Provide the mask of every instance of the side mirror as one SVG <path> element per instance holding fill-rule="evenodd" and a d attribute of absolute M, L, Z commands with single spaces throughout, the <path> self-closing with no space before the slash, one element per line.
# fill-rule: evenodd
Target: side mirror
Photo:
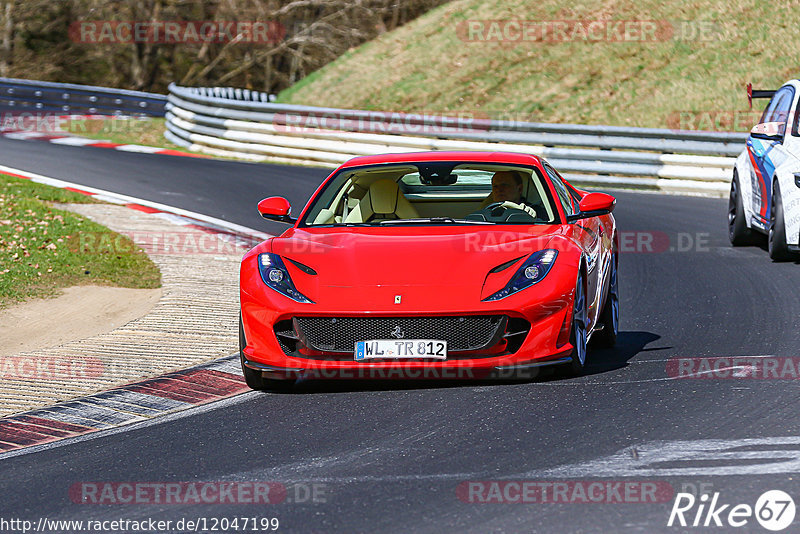
<path fill-rule="evenodd" d="M 616 200 L 613 196 L 603 193 L 587 193 L 581 200 L 579 204 L 579 213 L 567 217 L 569 222 L 581 219 L 604 215 L 611 213 L 615 209 Z"/>
<path fill-rule="evenodd" d="M 750 132 L 751 136 L 756 138 L 770 140 L 779 141 L 783 139 L 786 126 L 786 122 L 767 122 L 755 125 Z"/>
<path fill-rule="evenodd" d="M 290 218 L 291 207 L 289 201 L 282 197 L 270 197 L 262 200 L 258 203 L 258 210 L 263 218 L 280 222 L 294 224 L 297 219 Z"/>

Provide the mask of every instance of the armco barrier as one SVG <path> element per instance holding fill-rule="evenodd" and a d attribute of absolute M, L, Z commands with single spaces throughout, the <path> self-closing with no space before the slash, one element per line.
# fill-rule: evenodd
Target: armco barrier
<path fill-rule="evenodd" d="M 48 113 L 112 115 L 116 114 L 161 117 L 165 115 L 166 95 L 119 89 L 8 78 L 0 78 L 0 111 L 18 113 Z"/>
<path fill-rule="evenodd" d="M 442 117 L 291 105 L 274 103 L 270 95 L 253 91 L 225 88 L 187 88 L 171 84 L 166 109 L 167 137 L 176 144 L 213 154 L 259 161 L 290 162 L 334 166 L 356 155 L 427 150 L 500 150 L 534 153 L 546 158 L 572 181 L 584 184 L 718 195 L 727 193 L 735 159 L 746 139 L 745 133 L 681 131 L 663 129 L 570 125 L 473 119 L 464 127 L 448 129 L 425 126 L 441 126 Z M 404 124 L 403 133 L 393 132 L 392 125 Z M 445 120 L 457 125 L 459 118 L 453 117 Z M 333 116 L 335 128 L 326 127 Z"/>

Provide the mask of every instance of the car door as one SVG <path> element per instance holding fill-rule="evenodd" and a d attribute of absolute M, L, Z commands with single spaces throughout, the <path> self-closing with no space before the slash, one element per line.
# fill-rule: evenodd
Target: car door
<path fill-rule="evenodd" d="M 746 146 L 750 163 L 750 177 L 753 193 L 751 197 L 751 207 L 755 216 L 755 223 L 763 227 L 767 227 L 771 205 L 772 181 L 775 172 L 775 168 L 785 160 L 787 155 L 783 145 L 786 134 L 786 125 L 795 95 L 794 87 L 786 85 L 779 89 L 771 99 L 762 116 L 759 125 L 770 123 L 783 123 L 776 137 L 772 138 L 753 133 L 747 138 Z"/>
<path fill-rule="evenodd" d="M 602 256 L 602 248 L 604 229 L 597 217 L 592 217 L 574 222 L 574 237 L 580 244 L 582 248 L 586 253 L 587 267 L 587 295 L 589 299 L 589 319 L 592 324 L 596 321 L 598 310 L 600 286 L 601 281 L 600 274 L 604 267 L 606 261 Z M 545 168 L 555 188 L 559 200 L 568 216 L 577 214 L 579 210 L 578 206 L 579 200 L 572 195 L 559 174 L 549 165 L 545 164 Z"/>

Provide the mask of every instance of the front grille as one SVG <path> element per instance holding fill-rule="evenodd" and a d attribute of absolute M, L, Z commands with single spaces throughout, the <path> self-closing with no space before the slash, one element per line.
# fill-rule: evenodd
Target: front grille
<path fill-rule="evenodd" d="M 380 339 L 427 339 L 446 340 L 448 344 L 448 352 L 476 351 L 488 348 L 499 342 L 505 331 L 507 317 L 502 315 L 482 316 L 404 317 L 298 317 L 294 318 L 294 328 L 300 343 L 313 350 L 328 353 L 353 353 L 357 341 Z"/>

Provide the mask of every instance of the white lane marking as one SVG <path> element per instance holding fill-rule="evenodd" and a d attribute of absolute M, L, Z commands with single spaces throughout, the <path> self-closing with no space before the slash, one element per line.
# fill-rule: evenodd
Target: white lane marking
<path fill-rule="evenodd" d="M 202 214 L 163 204 L 87 186 L 66 181 L 15 168 L 0 165 L 0 172 L 4 172 L 24 176 L 34 182 L 61 188 L 71 187 L 97 195 L 103 195 L 107 197 L 115 198 L 122 203 L 128 203 L 141 205 L 165 212 L 186 217 L 217 226 L 224 229 L 263 239 L 271 237 L 271 235 L 254 229 Z"/>
<path fill-rule="evenodd" d="M 186 226 L 194 222 L 187 218 L 169 213 L 154 213 L 153 216 L 167 221 L 173 224 L 182 226 Z"/>
<path fill-rule="evenodd" d="M 537 385 L 548 386 L 573 386 L 596 385 L 617 385 L 658 382 L 687 379 L 704 374 L 714 373 L 726 370 L 733 370 L 735 378 L 750 376 L 746 373 L 752 370 L 751 366 L 745 365 L 743 366 L 735 366 L 723 368 L 717 370 L 705 371 L 678 376 L 662 377 L 633 380 L 605 381 L 593 380 L 586 381 L 574 380 L 569 380 L 554 382 L 543 382 L 537 383 Z M 772 358 L 777 357 L 774 355 L 749 355 L 745 356 L 730 356 L 720 357 L 708 356 L 702 357 L 698 356 L 694 357 L 675 356 L 667 359 L 645 360 L 639 360 L 626 362 L 626 365 L 652 363 L 668 363 L 675 360 L 704 358 L 709 359 L 717 358 L 740 359 L 757 359 Z M 593 369 L 590 363 L 589 370 Z M 736 372 L 740 372 L 742 374 L 735 374 Z M 624 369 L 623 366 L 618 369 Z"/>
<path fill-rule="evenodd" d="M 752 366 L 746 365 L 735 365 L 737 366 L 721 367 L 721 368 L 704 371 L 700 371 L 693 373 L 687 373 L 675 378 L 685 378 L 696 377 L 706 375 L 713 375 L 725 371 L 734 371 L 731 376 L 738 377 L 747 377 L 752 370 Z"/>
<path fill-rule="evenodd" d="M 65 138 L 52 139 L 50 142 L 54 144 L 66 145 L 71 146 L 83 146 L 98 143 L 110 142 L 106 140 L 101 140 L 91 139 L 79 137 L 63 137 Z"/>
<path fill-rule="evenodd" d="M 164 150 L 163 148 L 129 144 L 127 145 L 122 145 L 115 147 L 115 150 L 128 151 L 126 152 L 149 153 L 158 153 Z"/>
<path fill-rule="evenodd" d="M 22 131 L 24 132 L 11 132 L 1 134 L 5 137 L 12 139 L 22 140 L 31 139 L 39 137 L 43 137 L 49 135 L 41 132 Z"/>
<path fill-rule="evenodd" d="M 113 197 L 101 194 L 96 194 L 91 196 L 96 199 L 105 202 L 120 205 L 124 205 L 129 202 Z"/>
<path fill-rule="evenodd" d="M 633 360 L 626 363 L 630 364 L 651 363 L 667 363 L 675 360 L 688 359 L 722 359 L 722 358 L 734 360 L 735 359 L 744 359 L 749 358 L 756 359 L 773 358 L 778 356 L 772 354 L 766 355 L 754 355 L 732 356 L 674 356 L 664 359 L 647 359 Z"/>
<path fill-rule="evenodd" d="M 554 468 L 535 470 L 525 473 L 524 477 L 579 478 L 586 477 L 606 478 L 611 477 L 674 476 L 728 476 L 800 473 L 800 436 L 795 436 L 765 438 L 653 441 L 623 449 L 614 454 L 580 463 L 559 466 Z M 749 447 L 756 450 L 741 450 Z"/>

